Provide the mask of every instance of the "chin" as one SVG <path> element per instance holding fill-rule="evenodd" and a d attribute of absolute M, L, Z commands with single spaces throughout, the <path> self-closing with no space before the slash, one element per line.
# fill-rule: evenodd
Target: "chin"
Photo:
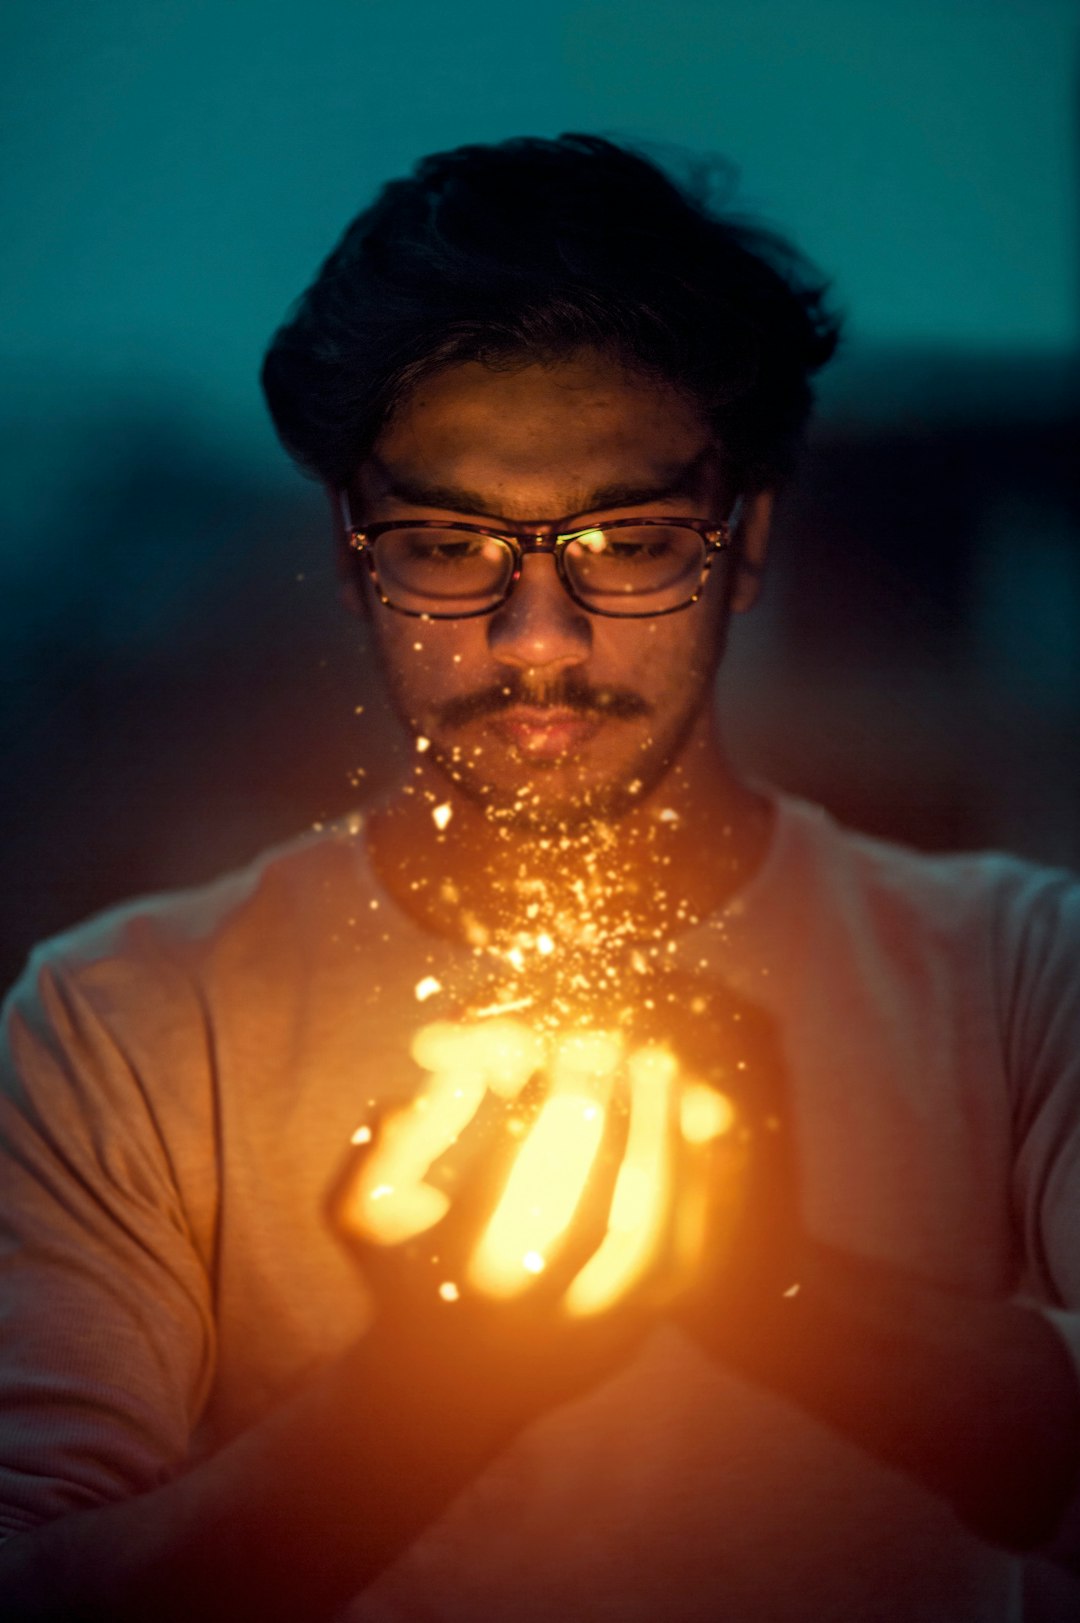
<path fill-rule="evenodd" d="M 539 770 L 534 763 L 513 785 L 483 780 L 432 753 L 444 775 L 469 802 L 480 808 L 493 825 L 544 836 L 577 835 L 593 826 L 620 821 L 642 803 L 667 773 L 666 762 L 646 778 L 646 763 L 612 781 L 568 784 L 557 766 Z"/>

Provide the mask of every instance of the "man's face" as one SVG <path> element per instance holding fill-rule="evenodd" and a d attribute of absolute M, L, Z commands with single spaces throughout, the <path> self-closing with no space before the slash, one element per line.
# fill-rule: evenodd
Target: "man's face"
<path fill-rule="evenodd" d="M 367 582 L 366 603 L 379 661 L 395 710 L 413 733 L 431 742 L 426 756 L 470 799 L 521 826 L 550 830 L 618 816 L 650 794 L 673 768 L 707 713 L 714 673 L 722 652 L 731 582 L 726 557 L 714 564 L 701 600 L 679 613 L 642 620 L 591 615 L 566 595 L 551 555 L 528 555 L 513 595 L 493 614 L 472 619 L 427 621 L 402 615 L 381 604 Z M 702 414 L 676 391 L 624 371 L 599 353 L 587 352 L 563 362 L 500 372 L 472 362 L 452 366 L 419 385 L 386 426 L 351 488 L 354 523 L 423 518 L 491 522 L 559 519 L 570 529 L 617 518 L 674 515 L 724 519 L 736 493 L 725 480 L 721 460 Z"/>

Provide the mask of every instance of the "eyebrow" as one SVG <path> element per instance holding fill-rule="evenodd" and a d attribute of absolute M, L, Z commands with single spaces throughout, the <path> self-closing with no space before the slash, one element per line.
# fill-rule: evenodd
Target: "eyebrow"
<path fill-rule="evenodd" d="M 639 506 L 695 492 L 703 465 L 715 448 L 711 443 L 702 447 L 686 464 L 676 467 L 657 481 L 647 483 L 615 482 L 593 490 L 586 501 L 564 517 L 573 518 L 602 509 L 629 506 Z M 379 469 L 385 479 L 384 494 L 412 505 L 438 508 L 507 523 L 519 523 L 487 510 L 483 495 L 455 485 L 428 484 L 378 462 Z"/>

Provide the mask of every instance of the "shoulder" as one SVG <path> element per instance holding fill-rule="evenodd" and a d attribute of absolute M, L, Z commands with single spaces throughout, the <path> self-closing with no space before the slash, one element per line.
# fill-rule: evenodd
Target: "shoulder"
<path fill-rule="evenodd" d="M 838 906 L 845 901 L 889 916 L 919 918 L 926 929 L 949 931 L 973 926 L 991 931 L 1002 947 L 1014 949 L 1029 934 L 1080 927 L 1080 875 L 994 850 L 932 854 L 844 827 L 822 808 L 789 796 L 779 796 L 778 820 L 789 861 L 804 871 L 807 882 L 832 894 Z"/>
<path fill-rule="evenodd" d="M 278 957 L 301 958 L 332 929 L 336 913 L 346 908 L 355 913 L 370 881 L 354 823 L 342 823 L 317 834 L 307 834 L 263 852 L 242 868 L 198 886 L 143 896 L 103 911 L 36 946 L 9 997 L 10 1004 L 33 1004 L 63 988 L 97 1005 L 103 1015 L 116 1003 L 131 1004 L 152 982 L 156 1007 L 166 1006 L 171 991 L 177 997 L 191 997 L 193 988 L 212 983 L 223 969 L 257 958 L 266 973 Z"/>

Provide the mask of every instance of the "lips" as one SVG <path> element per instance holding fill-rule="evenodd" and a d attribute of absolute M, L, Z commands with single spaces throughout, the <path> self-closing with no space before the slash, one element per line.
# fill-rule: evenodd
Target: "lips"
<path fill-rule="evenodd" d="M 578 750 L 591 740 L 604 724 L 604 718 L 594 714 L 568 709 L 516 707 L 501 713 L 492 720 L 492 729 L 502 741 L 530 760 L 554 760 Z"/>

